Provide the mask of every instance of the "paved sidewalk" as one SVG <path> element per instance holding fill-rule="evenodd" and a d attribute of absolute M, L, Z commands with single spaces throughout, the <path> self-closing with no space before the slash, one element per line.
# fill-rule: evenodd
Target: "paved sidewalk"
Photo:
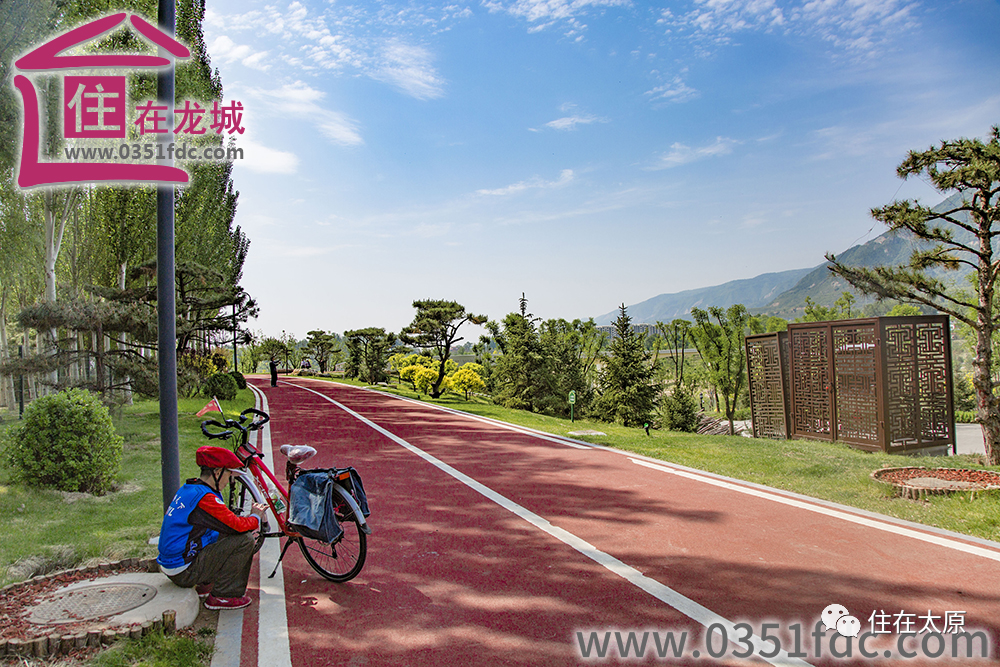
<path fill-rule="evenodd" d="M 985 447 L 981 425 L 975 424 L 956 424 L 956 445 L 958 454 L 985 454 Z"/>

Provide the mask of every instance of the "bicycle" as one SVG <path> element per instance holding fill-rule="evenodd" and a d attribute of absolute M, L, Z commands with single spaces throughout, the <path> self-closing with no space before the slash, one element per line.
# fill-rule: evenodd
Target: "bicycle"
<path fill-rule="evenodd" d="M 258 551 L 267 537 L 287 538 L 271 578 L 275 575 L 277 568 L 290 545 L 295 542 L 311 567 L 324 578 L 339 583 L 349 581 L 359 574 L 364 565 L 367 551 L 367 536 L 372 533 L 360 506 L 351 478 L 351 468 L 332 469 L 335 495 L 333 501 L 335 515 L 343 530 L 342 534 L 330 543 L 306 537 L 291 528 L 288 520 L 290 510 L 289 493 L 263 461 L 263 454 L 249 442 L 249 434 L 262 428 L 271 419 L 265 412 L 252 408 L 241 412 L 239 421 L 228 419 L 223 423 L 208 419 L 201 423 L 202 432 L 209 438 L 228 440 L 235 435 L 233 451 L 246 466 L 246 470 L 233 471 L 227 503 L 231 511 L 239 515 L 249 512 L 252 502 L 267 504 L 280 529 L 271 533 L 266 514 L 255 537 L 254 554 Z M 287 457 L 285 475 L 289 489 L 299 474 L 327 469 L 303 469 L 299 466 L 317 453 L 313 447 L 283 445 L 279 450 Z M 213 433 L 207 427 L 228 429 Z M 244 427 L 248 415 L 254 415 Z"/>

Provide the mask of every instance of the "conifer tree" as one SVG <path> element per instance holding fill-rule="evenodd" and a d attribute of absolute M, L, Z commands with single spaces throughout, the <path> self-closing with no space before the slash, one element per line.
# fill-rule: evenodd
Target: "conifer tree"
<path fill-rule="evenodd" d="M 452 346 L 464 339 L 458 336 L 458 329 L 467 322 L 482 324 L 486 322 L 486 316 L 467 313 L 465 307 L 453 301 L 435 300 L 417 300 L 412 303 L 417 312 L 412 323 L 400 332 L 400 339 L 403 343 L 432 351 L 438 361 L 437 377 L 430 386 L 430 397 L 437 398 L 445 391 L 442 387 L 446 374 L 446 365 L 450 357 Z"/>
<path fill-rule="evenodd" d="M 598 379 L 599 395 L 594 404 L 593 414 L 602 421 L 619 422 L 626 426 L 642 426 L 650 421 L 657 404 L 658 387 L 654 383 L 655 370 L 649 352 L 645 350 L 643 336 L 632 330 L 631 319 L 622 303 L 619 316 L 614 323 L 616 334 L 608 346 L 609 354 L 606 358 Z"/>
<path fill-rule="evenodd" d="M 527 311 L 527 300 L 522 293 L 519 312 L 507 314 L 502 323 L 502 328 L 494 322 L 487 325 L 502 353 L 492 367 L 495 386 L 494 401 L 505 407 L 533 411 L 538 411 L 542 397 L 546 392 L 545 356 L 536 324 L 539 320 Z"/>

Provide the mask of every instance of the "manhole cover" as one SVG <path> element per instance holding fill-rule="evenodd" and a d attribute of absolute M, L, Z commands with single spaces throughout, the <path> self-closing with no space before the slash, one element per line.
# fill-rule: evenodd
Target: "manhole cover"
<path fill-rule="evenodd" d="M 28 621 L 37 624 L 59 624 L 70 623 L 120 614 L 138 607 L 152 600 L 157 592 L 155 587 L 141 584 L 127 583 L 118 584 L 111 583 L 100 585 L 91 585 L 55 593 L 42 600 L 33 610 Z"/>

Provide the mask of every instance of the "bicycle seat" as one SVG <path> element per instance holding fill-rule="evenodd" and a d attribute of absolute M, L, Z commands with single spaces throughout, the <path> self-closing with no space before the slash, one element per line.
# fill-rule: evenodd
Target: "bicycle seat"
<path fill-rule="evenodd" d="M 316 454 L 317 450 L 310 446 L 304 445 L 282 445 L 279 450 L 284 455 L 294 464 L 300 464 L 307 460 Z"/>

